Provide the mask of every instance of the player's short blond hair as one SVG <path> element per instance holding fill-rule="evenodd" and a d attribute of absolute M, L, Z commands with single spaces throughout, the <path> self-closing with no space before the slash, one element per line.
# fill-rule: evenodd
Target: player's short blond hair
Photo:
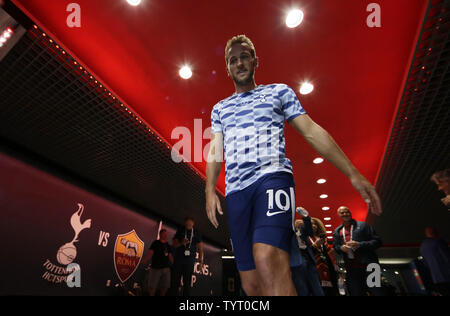
<path fill-rule="evenodd" d="M 227 54 L 229 50 L 232 46 L 233 45 L 237 43 L 243 43 L 247 44 L 250 48 L 251 55 L 254 59 L 256 57 L 256 53 L 255 48 L 251 40 L 245 35 L 239 35 L 232 37 L 227 43 L 225 49 L 225 60 L 227 65 L 228 65 Z"/>

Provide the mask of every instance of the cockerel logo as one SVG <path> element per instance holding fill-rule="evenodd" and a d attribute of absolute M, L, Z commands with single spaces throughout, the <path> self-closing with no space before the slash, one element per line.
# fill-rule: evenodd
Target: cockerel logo
<path fill-rule="evenodd" d="M 81 217 L 83 213 L 84 209 L 84 205 L 78 202 L 78 210 L 71 216 L 70 223 L 74 231 L 74 237 L 71 242 L 67 243 L 60 247 L 57 253 L 57 261 L 62 265 L 67 265 L 73 262 L 77 254 L 77 250 L 74 244 L 79 241 L 78 239 L 80 232 L 91 227 L 92 221 L 90 218 L 81 223 Z"/>

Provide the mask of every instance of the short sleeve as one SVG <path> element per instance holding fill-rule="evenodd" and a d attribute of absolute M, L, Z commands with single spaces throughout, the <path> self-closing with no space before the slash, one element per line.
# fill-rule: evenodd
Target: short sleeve
<path fill-rule="evenodd" d="M 290 121 L 300 115 L 306 114 L 306 112 L 301 105 L 294 91 L 288 86 L 283 84 L 277 86 L 278 90 L 278 95 L 281 101 L 281 105 L 285 120 L 289 122 Z"/>
<path fill-rule="evenodd" d="M 212 134 L 217 133 L 222 133 L 223 129 L 222 130 L 222 125 L 220 119 L 218 108 L 219 107 L 215 106 L 214 107 L 211 113 L 211 132 Z"/>

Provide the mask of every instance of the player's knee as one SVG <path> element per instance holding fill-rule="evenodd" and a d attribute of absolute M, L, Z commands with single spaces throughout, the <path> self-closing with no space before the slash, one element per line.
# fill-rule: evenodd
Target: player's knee
<path fill-rule="evenodd" d="M 261 295 L 260 292 L 260 285 L 257 281 L 253 280 L 246 280 L 242 282 L 242 287 L 244 291 L 247 296 L 257 296 Z"/>

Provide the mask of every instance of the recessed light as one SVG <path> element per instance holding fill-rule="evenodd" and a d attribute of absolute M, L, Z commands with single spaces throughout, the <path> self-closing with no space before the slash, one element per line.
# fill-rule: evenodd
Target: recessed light
<path fill-rule="evenodd" d="M 179 71 L 179 75 L 184 79 L 190 79 L 192 76 L 192 71 L 190 67 L 188 66 L 183 66 Z"/>
<path fill-rule="evenodd" d="M 333 239 L 334 238 L 330 236 L 326 237 L 329 239 Z"/>
<path fill-rule="evenodd" d="M 326 183 L 326 179 L 318 179 L 317 182 L 319 184 L 321 184 Z"/>
<path fill-rule="evenodd" d="M 326 217 L 325 216 L 324 221 L 330 221 L 331 219 L 331 217 Z"/>
<path fill-rule="evenodd" d="M 325 226 L 325 227 L 330 228 L 333 226 L 329 224 L 328 224 L 326 225 Z"/>
<path fill-rule="evenodd" d="M 303 11 L 302 11 L 298 9 L 294 9 L 289 12 L 286 18 L 286 23 L 287 27 L 292 28 L 294 28 L 301 24 L 302 20 L 303 22 L 304 15 Z"/>
<path fill-rule="evenodd" d="M 130 5 L 135 6 L 139 5 L 141 2 L 141 0 L 127 0 L 127 1 Z"/>
<path fill-rule="evenodd" d="M 317 157 L 319 158 L 315 158 L 313 161 L 314 164 L 319 164 L 323 162 L 325 160 L 323 158 Z"/>
<path fill-rule="evenodd" d="M 320 197 L 321 199 L 325 199 L 329 197 L 328 196 L 327 194 L 321 194 Z"/>
<path fill-rule="evenodd" d="M 301 86 L 300 91 L 299 91 L 302 95 L 306 95 L 310 93 L 314 90 L 314 86 L 310 83 L 308 82 L 304 82 Z"/>
<path fill-rule="evenodd" d="M 321 208 L 323 209 L 321 210 L 327 211 L 331 208 L 326 206 Z"/>
<path fill-rule="evenodd" d="M 333 232 L 331 231 L 326 231 L 327 234 L 331 234 Z"/>

